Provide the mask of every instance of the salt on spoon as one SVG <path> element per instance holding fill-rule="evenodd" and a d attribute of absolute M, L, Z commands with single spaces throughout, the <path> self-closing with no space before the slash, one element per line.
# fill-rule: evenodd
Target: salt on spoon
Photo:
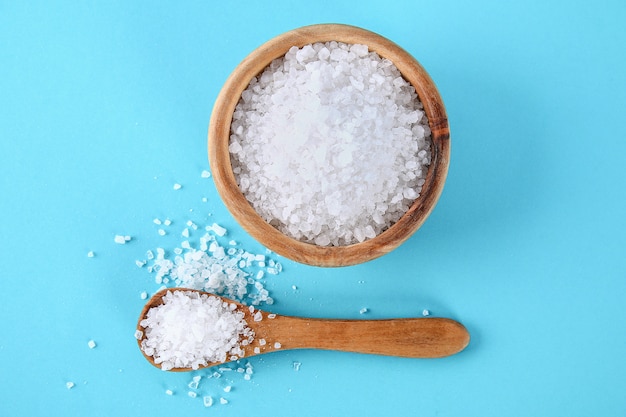
<path fill-rule="evenodd" d="M 470 338 L 469 334 L 463 325 L 451 319 L 426 317 L 371 320 L 320 319 L 277 315 L 202 291 L 179 288 L 163 289 L 153 295 L 142 310 L 137 327 L 136 336 L 141 352 L 151 364 L 164 370 L 187 371 L 208 367 L 239 359 L 281 350 L 298 349 L 320 349 L 413 358 L 435 358 L 448 356 L 460 352 L 468 345 Z"/>

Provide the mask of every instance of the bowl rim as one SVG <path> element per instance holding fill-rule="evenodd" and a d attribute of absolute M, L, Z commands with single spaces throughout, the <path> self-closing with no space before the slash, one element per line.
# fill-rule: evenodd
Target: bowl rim
<path fill-rule="evenodd" d="M 355 265 L 375 259 L 397 248 L 420 228 L 435 206 L 442 192 L 449 166 L 450 150 L 450 137 L 448 121 L 443 102 L 435 85 L 429 75 L 417 60 L 398 45 L 381 35 L 359 27 L 342 24 L 316 24 L 291 30 L 269 40 L 250 53 L 233 71 L 227 79 L 215 101 L 208 128 L 208 157 L 216 188 L 227 208 L 241 227 L 255 239 L 273 252 L 299 263 L 323 267 L 335 267 Z M 370 50 L 391 61 L 400 71 L 403 77 L 413 85 L 424 108 L 431 131 L 431 160 L 421 194 L 399 220 L 377 236 L 360 243 L 343 246 L 321 246 L 296 240 L 282 233 L 263 219 L 250 204 L 240 190 L 232 170 L 229 148 L 230 130 L 232 115 L 241 95 L 253 77 L 259 75 L 274 59 L 284 56 L 290 47 L 330 41 L 343 42 L 349 44 L 366 44 Z"/>

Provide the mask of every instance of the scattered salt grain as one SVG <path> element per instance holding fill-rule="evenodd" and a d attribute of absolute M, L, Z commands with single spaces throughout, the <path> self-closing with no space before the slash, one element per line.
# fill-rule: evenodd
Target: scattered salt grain
<path fill-rule="evenodd" d="M 115 243 L 120 244 L 124 244 L 131 239 L 130 238 L 130 237 L 122 235 L 115 235 L 114 240 Z"/>
<path fill-rule="evenodd" d="M 143 300 L 146 300 L 148 297 L 148 295 L 146 291 L 142 291 L 140 294 L 140 298 Z"/>
<path fill-rule="evenodd" d="M 201 174 L 201 178 L 209 178 L 211 177 L 211 173 L 207 170 L 203 170 Z"/>
<path fill-rule="evenodd" d="M 94 253 L 93 251 L 89 251 L 87 254 L 87 257 L 92 258 L 96 255 Z"/>
<path fill-rule="evenodd" d="M 225 235 L 227 231 L 224 227 L 221 226 L 216 223 L 214 223 L 210 226 L 207 226 L 206 230 L 209 231 L 213 231 L 216 235 L 220 236 L 220 237 Z"/>
<path fill-rule="evenodd" d="M 94 340 L 89 340 L 88 342 L 88 346 L 91 350 L 92 349 L 96 347 L 96 344 Z"/>
<path fill-rule="evenodd" d="M 224 362 L 231 356 L 243 357 L 244 353 L 240 345 L 241 340 L 246 339 L 250 343 L 254 338 L 254 333 L 247 325 L 242 312 L 232 309 L 218 298 L 190 291 L 175 290 L 167 292 L 163 299 L 163 304 L 150 309 L 139 325 L 145 329 L 145 337 L 141 342 L 141 347 L 145 354 L 154 358 L 154 362 L 164 370 L 175 368 L 189 368 L 196 369 L 211 362 Z M 193 323 L 187 326 L 180 326 L 180 323 Z"/>
<path fill-rule="evenodd" d="M 228 400 L 222 397 L 220 399 L 220 404 L 224 405 L 228 403 Z"/>
<path fill-rule="evenodd" d="M 276 318 L 276 314 L 272 313 L 271 313 L 267 315 L 268 319 L 272 319 Z"/>
<path fill-rule="evenodd" d="M 301 362 L 293 362 L 293 367 L 294 371 L 299 371 L 301 366 Z"/>
<path fill-rule="evenodd" d="M 174 394 L 172 390 L 171 389 L 167 389 L 166 391 L 165 389 L 165 394 L 171 396 Z"/>
<path fill-rule="evenodd" d="M 206 407 L 211 407 L 213 404 L 213 398 L 210 396 L 204 396 L 203 399 L 203 405 Z"/>
<path fill-rule="evenodd" d="M 190 229 L 186 228 L 182 231 L 181 235 L 186 238 L 189 238 L 190 234 L 189 230 Z"/>
<path fill-rule="evenodd" d="M 429 310 L 428 309 L 424 309 L 422 312 L 422 315 L 425 317 L 430 315 L 431 314 Z"/>
<path fill-rule="evenodd" d="M 174 191 L 175 190 L 178 190 L 182 188 L 182 185 L 177 183 L 176 182 L 173 186 Z"/>
<path fill-rule="evenodd" d="M 66 383 L 66 388 L 69 390 L 75 387 L 75 383 L 70 381 L 69 381 L 67 382 Z"/>
<path fill-rule="evenodd" d="M 196 398 L 197 397 L 197 393 L 193 391 L 189 391 L 188 394 L 188 396 L 192 398 Z"/>
<path fill-rule="evenodd" d="M 359 313 L 362 314 L 364 314 L 368 312 L 368 309 L 367 308 L 364 308 L 360 309 Z"/>
<path fill-rule="evenodd" d="M 166 226 L 170 226 L 172 223 L 173 222 L 169 219 L 167 219 L 163 221 L 163 224 Z"/>
<path fill-rule="evenodd" d="M 143 332 L 139 330 L 136 330 L 134 334 L 134 336 L 137 340 L 141 340 L 143 337 Z"/>
<path fill-rule="evenodd" d="M 274 344 L 274 348 L 276 349 L 280 349 L 282 346 L 280 342 L 275 342 Z"/>
<path fill-rule="evenodd" d="M 164 236 L 166 233 L 167 232 L 163 229 L 158 229 L 158 233 L 160 236 Z"/>
<path fill-rule="evenodd" d="M 237 105 L 233 115 L 229 148 L 234 174 L 242 192 L 253 207 L 268 223 L 295 239 L 323 246 L 340 246 L 359 242 L 375 237 L 399 219 L 419 196 L 430 162 L 431 132 L 421 103 L 414 89 L 391 62 L 368 50 L 367 46 L 328 42 L 293 48 L 283 57 L 277 59 L 257 77 L 253 78 Z"/>
<path fill-rule="evenodd" d="M 156 218 L 154 220 L 153 218 L 153 223 L 157 225 L 161 225 L 162 223 L 162 221 L 160 219 Z"/>
<path fill-rule="evenodd" d="M 229 392 L 232 390 L 232 386 L 227 386 L 223 388 L 223 391 L 228 393 Z"/>
<path fill-rule="evenodd" d="M 145 267 L 146 261 L 140 260 L 136 260 L 135 263 L 139 268 L 142 268 L 144 265 Z"/>
<path fill-rule="evenodd" d="M 193 380 L 189 382 L 188 386 L 189 388 L 194 390 L 198 389 L 200 380 L 201 380 L 201 376 L 195 376 L 191 379 Z"/>

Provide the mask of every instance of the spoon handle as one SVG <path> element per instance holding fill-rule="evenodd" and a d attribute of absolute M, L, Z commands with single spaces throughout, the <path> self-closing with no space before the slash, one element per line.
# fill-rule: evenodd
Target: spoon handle
<path fill-rule="evenodd" d="M 278 316 L 273 320 L 264 321 L 271 339 L 278 341 L 283 349 L 321 349 L 414 358 L 433 358 L 449 356 L 463 350 L 469 343 L 469 334 L 463 325 L 453 320 L 445 318 L 416 318 L 373 320 L 340 320 L 314 319 L 284 316 Z"/>

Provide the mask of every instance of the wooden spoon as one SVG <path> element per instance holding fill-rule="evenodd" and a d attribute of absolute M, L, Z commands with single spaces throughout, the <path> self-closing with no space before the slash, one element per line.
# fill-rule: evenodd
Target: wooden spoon
<path fill-rule="evenodd" d="M 448 356 L 460 352 L 468 345 L 470 338 L 469 334 L 463 325 L 453 320 L 445 318 L 410 318 L 366 320 L 320 319 L 285 316 L 270 313 L 256 309 L 253 314 L 248 306 L 219 296 L 223 301 L 237 305 L 238 310 L 244 313 L 247 324 L 256 334 L 251 344 L 242 347 L 246 357 L 287 349 L 316 349 L 342 351 L 412 358 L 435 358 Z M 144 335 L 138 340 L 139 348 L 145 335 L 145 329 L 140 324 L 150 309 L 163 304 L 163 298 L 168 291 L 187 291 L 204 292 L 183 288 L 168 288 L 155 293 L 144 307 L 136 328 Z M 145 357 L 153 365 L 160 368 L 152 356 L 147 355 L 142 351 Z M 259 311 L 263 317 L 260 321 L 255 321 L 254 316 Z M 174 368 L 170 371 L 191 371 L 191 368 Z M 204 367 L 221 364 L 210 363 Z"/>

